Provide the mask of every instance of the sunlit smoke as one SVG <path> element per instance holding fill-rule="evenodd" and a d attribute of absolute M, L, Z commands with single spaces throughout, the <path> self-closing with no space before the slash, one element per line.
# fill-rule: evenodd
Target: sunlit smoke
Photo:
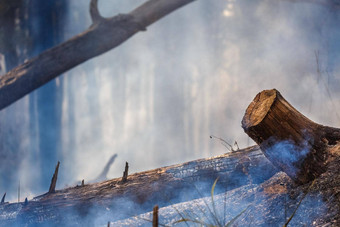
<path fill-rule="evenodd" d="M 240 125 L 245 109 L 256 94 L 263 89 L 276 88 L 299 110 L 314 121 L 337 127 L 340 123 L 335 113 L 340 111 L 337 107 L 339 102 L 339 51 L 340 47 L 339 12 L 317 5 L 265 0 L 243 1 L 197 1 L 180 9 L 148 28 L 146 32 L 138 34 L 117 48 L 66 73 L 59 82 L 62 86 L 61 143 L 58 156 L 63 157 L 57 188 L 72 185 L 82 179 L 94 179 L 102 170 L 112 154 L 117 152 L 118 156 L 107 177 L 121 177 L 126 160 L 131 165 L 131 173 L 227 152 L 218 142 L 209 139 L 209 135 L 213 134 L 231 143 L 236 140 L 242 148 L 252 143 L 245 134 Z M 17 185 L 20 177 L 23 197 L 42 192 L 46 189 L 34 187 L 35 181 L 39 181 L 40 174 L 36 168 L 43 150 L 27 150 L 27 145 L 45 139 L 29 137 L 30 127 L 26 113 L 29 109 L 29 103 L 27 99 L 18 102 L 0 114 L 7 120 L 1 123 L 7 140 L 20 144 L 21 160 L 19 170 L 11 179 L 19 179 L 9 184 Z M 69 38 L 87 28 L 91 24 L 88 12 L 88 1 L 71 0 L 69 4 L 68 18 L 65 22 L 64 38 Z M 98 5 L 103 16 L 112 16 L 120 12 L 129 12 L 143 1 L 103 1 Z M 319 53 L 322 80 L 318 80 L 315 51 Z M 12 192 L 8 195 L 12 202 L 16 200 L 16 194 Z M 0 194 L 8 187 L 0 184 Z M 47 170 L 52 175 L 54 166 Z M 329 99 L 327 88 L 334 100 Z M 13 126 L 15 115 L 19 115 Z"/>

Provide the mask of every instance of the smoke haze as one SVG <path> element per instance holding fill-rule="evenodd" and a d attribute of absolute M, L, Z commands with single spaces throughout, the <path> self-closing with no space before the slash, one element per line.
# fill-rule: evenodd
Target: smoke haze
<path fill-rule="evenodd" d="M 240 122 L 247 107 L 257 93 L 265 89 L 276 88 L 296 108 L 315 122 L 340 128 L 339 108 L 340 56 L 340 12 L 322 5 L 284 1 L 260 0 L 217 0 L 212 1 L 196 1 L 172 13 L 148 28 L 147 32 L 139 33 L 118 47 L 69 71 L 55 81 L 62 97 L 61 108 L 61 139 L 56 154 L 50 162 L 55 163 L 62 158 L 57 188 L 75 184 L 83 179 L 94 179 L 103 169 L 108 160 L 115 153 L 119 154 L 108 174 L 108 178 L 121 177 L 124 169 L 125 161 L 129 161 L 130 173 L 220 154 L 228 151 L 218 141 L 209 139 L 210 134 L 221 137 L 230 143 L 237 141 L 241 148 L 253 144 L 241 128 Z M 45 182 L 46 188 L 36 187 L 34 182 L 42 177 L 36 164 L 41 161 L 41 154 L 45 152 L 37 147 L 34 151 L 28 148 L 45 137 L 29 135 L 35 126 L 27 116 L 30 98 L 26 97 L 1 112 L 1 135 L 5 135 L 3 147 L 8 143 L 17 143 L 21 159 L 12 165 L 6 165 L 6 155 L 1 151 L 1 171 L 13 171 L 13 178 L 1 179 L 0 193 L 7 191 L 9 200 L 17 200 L 13 190 L 21 180 L 22 198 L 45 192 L 50 182 Z M 70 0 L 68 4 L 68 12 L 63 30 L 65 40 L 77 34 L 91 25 L 88 10 L 88 1 Z M 130 11 L 145 1 L 116 1 L 100 0 L 99 8 L 103 16 L 111 16 Z M 52 176 L 54 165 L 45 170 Z"/>

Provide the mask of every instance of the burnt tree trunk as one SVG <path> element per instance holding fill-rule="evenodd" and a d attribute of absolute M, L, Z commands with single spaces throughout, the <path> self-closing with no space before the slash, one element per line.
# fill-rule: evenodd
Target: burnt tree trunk
<path fill-rule="evenodd" d="M 278 171 L 264 156 L 257 146 L 225 154 L 217 157 L 198 160 L 176 165 L 165 167 L 129 175 L 128 180 L 122 185 L 121 178 L 117 178 L 99 183 L 87 184 L 61 190 L 56 190 L 55 193 L 48 193 L 29 201 L 25 207 L 23 203 L 15 203 L 0 206 L 0 226 L 8 226 L 19 222 L 41 224 L 72 223 L 75 221 L 79 224 L 82 220 L 88 221 L 87 217 L 89 214 L 102 217 L 106 215 L 110 218 L 105 221 L 106 222 L 133 216 L 139 213 L 150 211 L 156 203 L 161 207 L 179 202 L 210 195 L 211 187 L 215 179 L 219 178 L 215 192 L 230 190 L 248 184 L 258 184 L 268 179 Z M 120 212 L 122 209 L 132 211 L 128 214 Z"/>
<path fill-rule="evenodd" d="M 293 106 L 288 103 L 276 89 L 266 90 L 259 93 L 248 107 L 242 121 L 242 126 L 245 132 L 259 145 L 267 158 L 276 166 L 286 173 L 297 183 L 301 184 L 306 183 L 318 177 L 321 173 L 325 172 L 328 164 L 333 158 L 334 154 L 332 148 L 340 138 L 340 129 L 325 126 L 315 123 L 296 110 Z"/>

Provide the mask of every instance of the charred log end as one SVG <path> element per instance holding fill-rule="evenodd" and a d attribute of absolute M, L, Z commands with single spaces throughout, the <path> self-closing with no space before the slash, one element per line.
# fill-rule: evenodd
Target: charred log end
<path fill-rule="evenodd" d="M 329 159 L 328 144 L 330 138 L 333 142 L 340 138 L 338 137 L 339 129 L 327 127 L 317 124 L 310 120 L 299 112 L 284 99 L 276 89 L 266 90 L 259 93 L 248 107 L 242 121 L 242 126 L 244 130 L 256 143 L 260 145 L 261 149 L 266 157 L 276 166 L 283 171 L 297 183 L 302 184 L 306 183 L 316 178 L 322 173 L 326 171 L 327 165 Z"/>

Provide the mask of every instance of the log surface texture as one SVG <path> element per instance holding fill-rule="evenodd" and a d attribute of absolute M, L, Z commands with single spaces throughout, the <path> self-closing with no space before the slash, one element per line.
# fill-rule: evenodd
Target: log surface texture
<path fill-rule="evenodd" d="M 52 225 L 59 224 L 72 223 L 82 225 L 82 222 L 91 223 L 91 221 L 86 218 L 91 215 L 100 216 L 110 215 L 110 218 L 103 223 L 128 217 L 151 210 L 155 205 L 164 206 L 201 197 L 204 195 L 209 195 L 214 180 L 219 176 L 219 184 L 220 188 L 215 189 L 216 192 L 230 190 L 244 185 L 261 183 L 275 174 L 277 170 L 264 156 L 257 146 L 245 149 L 212 158 L 203 159 L 129 175 L 126 182 L 122 183 L 121 178 L 114 179 L 98 183 L 58 190 L 54 193 L 46 194 L 30 201 L 25 205 L 21 203 L 8 204 L 0 206 L 0 226 L 4 226 L 15 223 L 23 223 L 46 224 Z M 116 210 L 129 210 L 129 213 L 117 213 Z"/>
<path fill-rule="evenodd" d="M 335 155 L 332 149 L 340 139 L 340 129 L 325 126 L 315 123 L 296 110 L 293 106 L 288 103 L 276 89 L 266 90 L 259 93 L 248 107 L 242 121 L 242 126 L 244 130 L 261 148 L 265 155 L 273 164 L 286 173 L 297 183 L 303 184 L 311 181 L 326 171 L 328 164 L 334 159 Z"/>

